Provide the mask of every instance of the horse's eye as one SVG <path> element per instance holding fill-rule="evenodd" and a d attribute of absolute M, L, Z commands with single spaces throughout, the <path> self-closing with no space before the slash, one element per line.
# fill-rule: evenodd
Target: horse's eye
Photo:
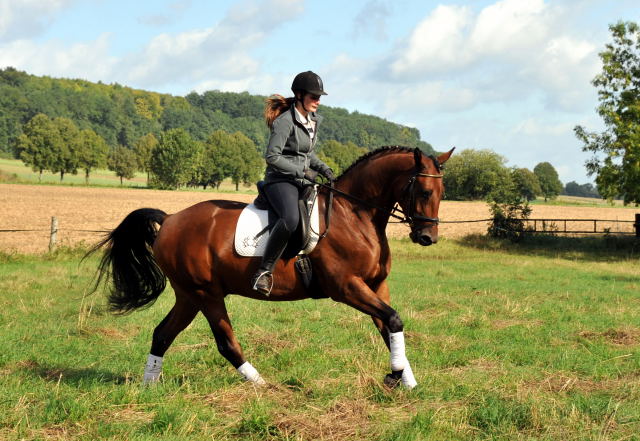
<path fill-rule="evenodd" d="M 432 194 L 432 190 L 426 190 L 422 192 L 422 196 L 424 199 L 428 199 L 430 198 Z"/>

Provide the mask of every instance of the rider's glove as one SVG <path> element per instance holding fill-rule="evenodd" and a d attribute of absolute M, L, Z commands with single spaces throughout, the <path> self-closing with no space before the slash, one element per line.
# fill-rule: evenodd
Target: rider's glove
<path fill-rule="evenodd" d="M 328 168 L 322 172 L 322 174 L 327 180 L 332 182 L 333 181 L 335 180 L 335 176 L 333 172 L 330 168 Z"/>
<path fill-rule="evenodd" d="M 307 169 L 309 170 L 305 170 L 304 175 L 304 179 L 313 183 L 315 183 L 315 179 L 317 178 L 318 172 L 315 171 L 311 169 Z"/>

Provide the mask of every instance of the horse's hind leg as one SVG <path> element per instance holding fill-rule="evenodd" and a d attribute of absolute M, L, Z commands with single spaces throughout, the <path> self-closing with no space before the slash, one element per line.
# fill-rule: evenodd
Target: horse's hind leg
<path fill-rule="evenodd" d="M 158 381 L 161 373 L 164 354 L 180 332 L 184 330 L 194 319 L 198 311 L 198 307 L 194 305 L 176 290 L 176 303 L 168 314 L 155 329 L 153 335 L 151 350 L 147 360 L 143 381 L 145 383 L 153 383 Z"/>
<path fill-rule="evenodd" d="M 265 382 L 256 369 L 250 363 L 245 360 L 241 347 L 235 336 L 226 308 L 224 301 L 224 295 L 220 294 L 213 294 L 202 307 L 202 311 L 208 321 L 215 338 L 218 350 L 222 356 L 226 358 L 238 371 L 246 380 L 258 385 L 263 385 Z"/>

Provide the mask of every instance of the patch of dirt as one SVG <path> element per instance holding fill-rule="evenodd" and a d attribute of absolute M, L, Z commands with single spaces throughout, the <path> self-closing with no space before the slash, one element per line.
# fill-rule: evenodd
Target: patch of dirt
<path fill-rule="evenodd" d="M 579 333 L 579 336 L 588 340 L 596 340 L 603 339 L 609 343 L 620 346 L 632 346 L 640 343 L 640 329 L 634 328 L 625 328 L 623 329 L 609 329 L 603 332 L 583 331 Z"/>
<path fill-rule="evenodd" d="M 227 431 L 240 423 L 246 409 L 257 402 L 277 403 L 277 406 L 268 406 L 270 424 L 277 429 L 282 439 L 321 440 L 352 440 L 371 439 L 377 434 L 372 432 L 372 426 L 366 421 L 379 418 L 384 414 L 395 421 L 410 418 L 412 412 L 407 412 L 406 407 L 412 404 L 390 408 L 386 406 L 373 402 L 365 397 L 341 397 L 327 404 L 318 404 L 307 397 L 313 393 L 314 385 L 297 388 L 271 384 L 265 387 L 254 387 L 244 383 L 239 385 L 204 396 L 193 396 L 192 399 L 209 403 L 227 416 L 228 425 L 220 430 Z M 366 384 L 360 384 L 361 389 L 370 386 L 368 378 L 362 379 Z"/>

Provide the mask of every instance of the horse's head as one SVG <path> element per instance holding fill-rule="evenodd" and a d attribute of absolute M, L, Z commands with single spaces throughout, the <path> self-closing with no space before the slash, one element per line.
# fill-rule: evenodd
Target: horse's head
<path fill-rule="evenodd" d="M 403 190 L 399 203 L 405 215 L 411 229 L 410 237 L 414 243 L 418 243 L 423 246 L 427 246 L 436 243 L 438 239 L 438 216 L 439 204 L 444 192 L 442 166 L 449 158 L 455 148 L 437 157 L 426 156 L 417 148 L 414 153 L 415 168 Z"/>

